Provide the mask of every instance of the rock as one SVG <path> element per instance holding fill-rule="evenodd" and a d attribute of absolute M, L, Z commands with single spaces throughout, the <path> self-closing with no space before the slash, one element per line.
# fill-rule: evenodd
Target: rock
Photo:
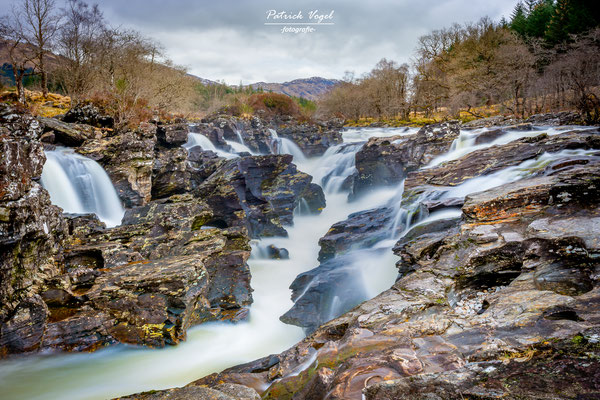
<path fill-rule="evenodd" d="M 269 258 L 274 259 L 289 259 L 289 253 L 287 249 L 283 248 L 279 248 L 274 245 L 270 245 L 268 246 L 267 247 L 267 254 Z"/>
<path fill-rule="evenodd" d="M 307 123 L 299 124 L 292 121 L 282 121 L 275 126 L 279 137 L 288 138 L 298 145 L 298 146 L 307 157 L 313 157 L 323 155 L 328 148 L 338 144 L 342 143 L 342 138 L 341 131 L 343 127 L 343 121 L 339 120 L 333 120 L 323 123 Z"/>
<path fill-rule="evenodd" d="M 6 106 L 0 106 L 0 147 L 2 154 L 0 161 L 0 357 L 13 353 L 36 350 L 39 346 L 48 313 L 47 308 L 38 294 L 41 290 L 46 279 L 50 279 L 61 273 L 55 260 L 59 260 L 64 238 L 67 233 L 67 226 L 58 207 L 51 205 L 49 194 L 35 181 L 40 178 L 45 158 L 42 145 L 38 140 L 41 134 L 39 123 L 30 116 L 21 114 Z"/>
<path fill-rule="evenodd" d="M 396 250 L 406 254 L 406 273 L 388 290 L 325 324 L 314 310 L 330 293 L 330 286 L 317 290 L 322 283 L 314 272 L 299 276 L 293 286 L 295 297 L 315 296 L 301 305 L 303 309 L 282 319 L 294 319 L 308 315 L 313 325 L 322 324 L 307 338 L 280 354 L 228 369 L 193 383 L 232 382 L 253 386 L 263 398 L 291 398 L 300 391 L 305 398 L 328 396 L 332 398 L 357 399 L 421 398 L 438 399 L 467 397 L 488 398 L 573 398 L 579 396 L 593 397 L 597 391 L 598 349 L 600 318 L 600 284 L 597 261 L 600 232 L 598 200 L 600 169 L 598 160 L 592 157 L 587 164 L 560 162 L 566 166 L 547 176 L 535 176 L 467 196 L 462 218 L 428 224 L 412 231 L 397 244 Z M 339 275 L 333 279 L 347 294 L 356 291 Z M 325 262 L 339 261 L 345 266 L 354 262 L 340 257 Z M 337 266 L 330 269 L 333 273 L 344 271 Z"/>
<path fill-rule="evenodd" d="M 500 137 L 505 134 L 506 134 L 506 131 L 502 129 L 496 128 L 498 129 L 493 129 L 487 130 L 477 135 L 476 139 L 475 137 L 474 145 L 478 145 L 485 144 L 492 142 Z"/>
<path fill-rule="evenodd" d="M 187 142 L 188 138 L 189 128 L 186 123 L 177 123 L 173 124 L 163 125 L 158 125 L 156 132 L 157 139 L 161 145 L 170 148 L 179 147 Z"/>
<path fill-rule="evenodd" d="M 44 333 L 45 325 L 48 315 L 48 309 L 42 299 L 37 295 L 33 295 L 32 297 L 24 299 L 13 311 L 11 316 L 0 324 L 0 356 L 5 356 L 9 354 L 31 351 L 38 349 Z"/>
<path fill-rule="evenodd" d="M 353 187 L 352 196 L 358 196 L 368 189 L 376 186 L 397 184 L 405 177 L 407 172 L 412 171 L 430 162 L 436 156 L 448 152 L 454 140 L 459 134 L 459 123 L 443 123 L 435 125 L 426 126 L 413 135 L 405 136 L 395 136 L 387 138 L 371 138 L 356 155 L 356 172 L 353 179 Z"/>
<path fill-rule="evenodd" d="M 270 155 L 238 158 L 229 160 L 198 187 L 196 193 L 209 204 L 224 226 L 236 226 L 243 225 L 248 227 L 251 237 L 270 236 L 279 236 L 287 234 L 283 226 L 292 224 L 293 211 L 308 190 L 310 197 L 325 199 L 319 186 L 311 185 L 311 177 L 297 170 L 290 155 Z M 310 211 L 317 213 L 326 205 L 312 202 L 313 206 L 320 207 Z"/>
<path fill-rule="evenodd" d="M 360 273 L 352 261 L 351 255 L 341 256 L 321 263 L 318 267 L 297 276 L 290 286 L 292 290 L 292 299 L 294 306 L 279 318 L 282 322 L 304 328 L 307 333 L 313 332 L 317 327 L 354 307 L 368 297 L 360 278 Z"/>
<path fill-rule="evenodd" d="M 37 118 L 43 128 L 45 133 L 51 133 L 54 137 L 53 143 L 59 143 L 68 146 L 72 146 L 74 147 L 79 146 L 86 140 L 95 138 L 97 136 L 93 127 L 88 125 L 76 124 L 72 124 L 52 118 L 38 117 Z"/>
<path fill-rule="evenodd" d="M 424 169 L 408 173 L 405 183 L 405 191 L 417 186 L 429 185 L 450 186 L 455 186 L 475 176 L 487 175 L 513 165 L 517 165 L 523 162 L 537 157 L 544 152 L 557 152 L 561 150 L 578 148 L 587 149 L 595 149 L 600 148 L 600 135 L 585 132 L 573 131 L 549 137 L 543 134 L 533 137 L 519 139 L 507 144 L 474 151 L 457 160 L 450 161 L 436 168 Z"/>
<path fill-rule="evenodd" d="M 107 115 L 103 115 L 99 109 L 91 104 L 85 104 L 83 105 L 78 105 L 72 108 L 66 113 L 62 119 L 65 122 L 83 124 L 100 128 L 113 128 L 114 124 L 114 119 Z"/>
<path fill-rule="evenodd" d="M 96 220 L 85 216 L 74 217 L 70 223 L 73 233 L 65 252 L 66 289 L 51 288 L 44 293 L 51 317 L 41 347 L 70 351 L 93 350 L 101 346 L 117 343 L 125 343 L 158 347 L 176 344 L 185 338 L 188 327 L 208 321 L 221 320 L 237 321 L 247 316 L 243 309 L 251 303 L 250 273 L 246 261 L 250 254 L 249 239 L 244 228 L 219 229 L 207 227 L 213 218 L 212 210 L 204 203 L 187 194 L 175 196 L 128 210 L 121 226 L 110 229 L 99 227 Z"/>
<path fill-rule="evenodd" d="M 372 245 L 391 235 L 391 225 L 393 222 L 394 212 L 389 208 L 384 207 L 351 214 L 345 221 L 338 222 L 331 227 L 324 237 L 318 240 L 320 248 L 318 259 L 321 262 L 328 260 L 340 254 L 345 254 L 353 250 L 370 247 Z M 396 230 L 401 230 L 405 227 L 400 223 Z"/>
<path fill-rule="evenodd" d="M 228 151 L 230 150 L 230 146 L 227 143 L 224 136 L 223 130 L 220 128 L 211 124 L 195 124 L 190 127 L 190 132 L 195 133 L 201 134 L 205 136 L 214 144 L 216 148 L 221 149 Z"/>
<path fill-rule="evenodd" d="M 153 199 L 158 199 L 168 197 L 175 194 L 181 194 L 187 192 L 191 189 L 192 184 L 190 180 L 193 172 L 188 166 L 188 153 L 183 147 L 168 149 L 157 149 L 155 155 L 152 173 L 152 183 L 151 194 Z"/>
<path fill-rule="evenodd" d="M 127 399 L 144 400 L 162 400 L 162 399 L 177 400 L 261 400 L 257 392 L 253 389 L 243 385 L 227 383 L 218 384 L 211 388 L 196 386 L 187 386 L 182 388 L 166 389 L 168 390 L 146 392 L 119 398 L 123 400 Z"/>
<path fill-rule="evenodd" d="M 154 165 L 154 150 L 156 142 L 156 126 L 143 122 L 138 129 L 134 131 L 119 132 L 114 136 L 108 138 L 89 140 L 77 149 L 77 152 L 93 159 L 101 164 L 108 174 L 122 202 L 128 208 L 146 204 L 151 200 L 152 180 L 152 173 Z"/>

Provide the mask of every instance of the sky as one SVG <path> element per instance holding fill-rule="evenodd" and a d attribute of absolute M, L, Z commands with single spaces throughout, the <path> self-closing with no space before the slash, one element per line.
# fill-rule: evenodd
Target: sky
<path fill-rule="evenodd" d="M 260 81 L 281 82 L 314 76 L 339 79 L 349 70 L 358 76 L 369 71 L 383 57 L 403 63 L 411 61 L 418 37 L 432 31 L 456 23 L 475 21 L 486 15 L 495 20 L 510 14 L 517 0 L 304 0 L 96 0 L 110 25 L 135 29 L 161 43 L 167 56 L 176 64 L 187 67 L 190 73 L 207 79 L 223 81 L 229 84 L 246 84 Z M 284 12 L 290 16 L 301 14 L 302 19 L 275 19 L 272 10 L 277 14 Z M 332 16 L 318 25 L 297 25 L 318 22 L 310 13 L 316 10 L 315 16 Z M 281 32 L 286 27 L 312 29 L 312 32 Z M 0 0 L 0 8 L 6 11 L 14 0 Z M 284 23 L 287 25 L 264 25 L 265 23 Z"/>

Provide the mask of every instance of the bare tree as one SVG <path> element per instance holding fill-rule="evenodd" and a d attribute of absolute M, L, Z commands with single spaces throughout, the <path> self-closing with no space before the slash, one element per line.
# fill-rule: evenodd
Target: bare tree
<path fill-rule="evenodd" d="M 27 46 L 23 37 L 19 18 L 16 18 L 18 15 L 14 9 L 13 16 L 5 16 L 0 19 L 0 35 L 7 49 L 12 68 L 13 76 L 17 92 L 18 103 L 25 104 L 26 100 L 24 86 L 24 78 L 28 75 L 32 65 L 31 63 L 35 56 L 35 52 L 31 48 Z"/>
<path fill-rule="evenodd" d="M 91 6 L 81 0 L 68 0 L 66 6 L 62 11 L 62 21 L 58 37 L 58 49 L 60 53 L 66 60 L 60 72 L 60 80 L 64 90 L 76 102 L 88 92 L 93 85 L 96 67 L 94 61 L 98 56 L 101 45 L 100 41 L 105 29 L 105 25 L 102 14 L 97 5 Z M 104 42 L 103 46 L 110 45 Z"/>

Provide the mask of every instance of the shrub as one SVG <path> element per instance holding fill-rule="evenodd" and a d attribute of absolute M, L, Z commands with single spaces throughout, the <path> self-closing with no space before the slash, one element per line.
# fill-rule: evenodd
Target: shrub
<path fill-rule="evenodd" d="M 249 97 L 247 103 L 254 111 L 263 111 L 268 116 L 289 116 L 297 118 L 301 116 L 300 107 L 292 98 L 284 94 L 272 93 L 257 93 L 259 94 L 254 94 Z"/>

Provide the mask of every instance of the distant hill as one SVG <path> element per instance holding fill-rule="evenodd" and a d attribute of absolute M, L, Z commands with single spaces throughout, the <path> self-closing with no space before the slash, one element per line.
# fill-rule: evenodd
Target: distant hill
<path fill-rule="evenodd" d="M 310 77 L 312 78 L 298 79 L 282 83 L 273 83 L 259 82 L 249 85 L 256 89 L 261 88 L 266 91 L 270 91 L 296 97 L 300 97 L 311 100 L 315 100 L 330 91 L 335 86 L 341 82 L 339 80 L 322 78 L 323 77 Z"/>

